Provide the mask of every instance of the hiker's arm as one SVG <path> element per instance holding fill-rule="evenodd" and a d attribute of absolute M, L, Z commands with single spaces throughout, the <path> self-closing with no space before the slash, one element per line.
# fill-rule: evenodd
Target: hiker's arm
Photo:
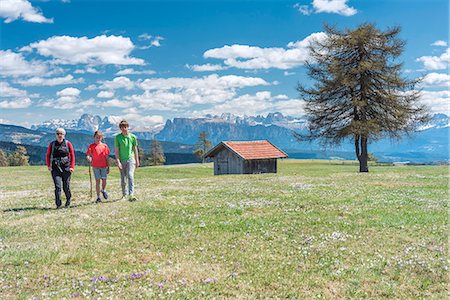
<path fill-rule="evenodd" d="M 107 169 L 107 173 L 108 175 L 110 170 L 109 161 L 109 157 L 110 151 L 108 147 L 107 146 L 107 150 L 105 154 Z"/>
<path fill-rule="evenodd" d="M 117 165 L 120 170 L 122 170 L 122 165 L 120 161 L 119 152 L 118 146 L 117 148 L 115 145 L 114 150 L 116 159 Z"/>
<path fill-rule="evenodd" d="M 70 172 L 73 172 L 74 171 L 75 161 L 75 154 L 74 149 L 71 143 L 69 141 L 68 145 L 70 154 Z"/>
<path fill-rule="evenodd" d="M 90 150 L 91 150 L 89 147 L 86 153 L 86 159 L 89 161 L 87 162 L 92 162 L 92 155 Z"/>
<path fill-rule="evenodd" d="M 51 153 L 52 143 L 50 143 L 47 150 L 46 157 L 46 163 L 49 171 L 53 170 L 52 169 L 51 164 L 52 162 L 50 160 Z"/>
<path fill-rule="evenodd" d="M 135 160 L 136 162 L 136 167 L 139 167 L 140 166 L 139 157 L 138 148 L 136 144 L 134 147 Z"/>

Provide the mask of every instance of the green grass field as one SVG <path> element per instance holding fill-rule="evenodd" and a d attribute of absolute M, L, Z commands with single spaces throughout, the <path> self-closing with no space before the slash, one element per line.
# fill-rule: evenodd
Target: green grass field
<path fill-rule="evenodd" d="M 212 164 L 153 167 L 140 168 L 136 172 L 137 202 L 120 201 L 120 179 L 117 169 L 112 170 L 108 184 L 111 201 L 96 205 L 89 197 L 89 179 L 87 167 L 77 167 L 72 179 L 73 205 L 68 209 L 54 210 L 52 178 L 45 167 L 18 167 L 0 168 L 0 299 L 95 298 L 129 299 L 157 297 L 166 298 L 292 298 L 296 299 L 383 298 L 409 299 L 414 298 L 447 299 L 448 287 L 448 189 L 449 171 L 447 166 L 371 166 L 369 174 L 360 174 L 356 165 L 314 161 L 285 160 L 279 162 L 279 174 L 213 176 Z"/>

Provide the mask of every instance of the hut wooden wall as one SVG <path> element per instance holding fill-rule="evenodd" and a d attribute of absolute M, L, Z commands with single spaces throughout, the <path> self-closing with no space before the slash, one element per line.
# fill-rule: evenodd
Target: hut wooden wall
<path fill-rule="evenodd" d="M 244 160 L 233 152 L 225 148 L 214 157 L 214 175 L 229 174 L 243 174 L 244 166 Z"/>
<path fill-rule="evenodd" d="M 245 160 L 244 163 L 244 174 L 265 173 L 276 173 L 277 171 L 277 159 L 260 159 L 256 160 Z"/>
<path fill-rule="evenodd" d="M 243 159 L 233 152 L 226 148 L 217 153 L 214 159 L 214 175 L 231 174 L 243 174 L 266 173 L 277 173 L 277 159 L 269 159 L 247 160 Z"/>

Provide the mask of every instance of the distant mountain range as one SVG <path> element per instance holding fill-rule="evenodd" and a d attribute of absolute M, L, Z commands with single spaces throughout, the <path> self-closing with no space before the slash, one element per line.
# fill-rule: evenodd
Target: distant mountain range
<path fill-rule="evenodd" d="M 329 147 L 325 149 L 316 141 L 310 143 L 306 142 L 299 143 L 294 137 L 293 132 L 305 133 L 307 129 L 307 120 L 303 117 L 296 117 L 286 116 L 280 113 L 270 113 L 266 116 L 250 116 L 240 117 L 232 114 L 208 115 L 202 118 L 176 118 L 165 123 L 143 128 L 133 128 L 133 133 L 138 136 L 144 149 L 149 149 L 150 139 L 156 139 L 163 142 L 164 151 L 174 153 L 192 153 L 195 144 L 201 131 L 207 132 L 214 145 L 223 140 L 258 140 L 267 139 L 287 152 L 291 157 L 306 158 L 332 158 L 355 159 L 353 142 L 344 143 L 337 147 Z M 449 126 L 450 118 L 443 114 L 435 114 L 431 122 L 412 135 L 399 141 L 392 141 L 385 139 L 369 144 L 369 151 L 383 161 L 408 161 L 420 163 L 425 162 L 449 161 Z M 107 136 L 106 141 L 112 148 L 113 144 L 112 136 L 118 132 L 117 125 L 120 119 L 113 117 L 103 117 L 84 114 L 77 120 L 53 120 L 34 125 L 31 129 L 10 125 L 0 125 L 0 141 L 12 142 L 33 145 L 47 145 L 53 137 L 54 130 L 58 127 L 64 127 L 68 132 L 68 139 L 73 140 L 74 144 L 78 144 L 82 152 L 92 140 L 92 133 L 99 128 Z"/>
<path fill-rule="evenodd" d="M 166 124 L 159 124 L 151 126 L 132 128 L 134 133 L 140 138 L 147 139 L 155 139 L 166 141 L 176 140 L 178 142 L 192 144 L 197 143 L 198 133 L 201 131 L 211 127 L 210 137 L 215 142 L 223 141 L 222 137 L 229 137 L 248 139 L 249 130 L 256 129 L 262 133 L 254 133 L 253 135 L 267 134 L 268 130 L 263 129 L 272 126 L 276 129 L 281 128 L 292 130 L 306 129 L 306 120 L 303 118 L 296 118 L 282 115 L 281 113 L 269 113 L 266 117 L 262 116 L 249 116 L 241 117 L 230 114 L 222 114 L 221 116 L 207 115 L 203 118 L 176 118 L 172 120 L 167 120 Z M 54 119 L 30 126 L 32 130 L 47 132 L 54 132 L 56 128 L 60 127 L 64 128 L 68 131 L 90 134 L 97 130 L 101 130 L 105 135 L 111 137 L 120 132 L 117 125 L 121 119 L 117 117 L 111 117 L 107 116 L 103 117 L 87 114 L 83 114 L 79 119 L 73 120 Z M 181 129 L 184 130 L 188 129 L 188 137 L 182 133 L 172 131 Z M 225 132 L 220 133 L 221 130 L 214 130 L 219 127 L 224 127 Z M 233 133 L 227 133 L 232 125 Z M 283 135 L 282 132 L 275 135 Z"/>
<path fill-rule="evenodd" d="M 47 132 L 36 130 L 28 129 L 20 126 L 0 124 L 0 141 L 11 142 L 17 144 L 29 145 L 47 147 L 55 138 L 54 132 Z M 82 130 L 80 131 L 68 131 L 66 137 L 73 144 L 76 151 L 86 151 L 87 147 L 93 142 L 93 138 L 92 133 L 87 134 Z M 161 143 L 165 152 L 176 153 L 192 153 L 194 149 L 194 145 L 187 145 L 179 143 L 162 141 Z M 139 146 L 144 149 L 145 152 L 149 152 L 151 140 L 139 139 Z M 110 149 L 114 148 L 114 137 L 106 137 L 103 142 L 107 143 Z"/>
<path fill-rule="evenodd" d="M 10 153 L 16 150 L 17 145 L 24 145 L 30 157 L 30 164 L 41 164 L 45 163 L 45 153 L 50 142 L 55 139 L 54 132 L 47 132 L 25 128 L 20 126 L 0 124 L 0 149 Z M 194 146 L 171 142 L 162 141 L 161 144 L 165 153 L 167 164 L 186 163 L 199 162 L 199 159 L 193 154 Z M 92 133 L 86 134 L 84 130 L 78 131 L 68 131 L 66 137 L 74 146 L 76 152 L 77 164 L 86 164 L 85 153 L 87 148 L 93 141 Z M 139 145 L 147 154 L 150 150 L 150 146 L 151 140 L 139 139 Z M 114 148 L 114 137 L 108 137 L 103 140 L 108 145 L 112 153 Z"/>

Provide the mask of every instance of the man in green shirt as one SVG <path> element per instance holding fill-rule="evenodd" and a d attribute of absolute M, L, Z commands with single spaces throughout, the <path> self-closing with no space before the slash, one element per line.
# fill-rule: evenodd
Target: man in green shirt
<path fill-rule="evenodd" d="M 137 200 L 134 194 L 134 174 L 135 168 L 139 166 L 138 144 L 136 136 L 129 132 L 129 125 L 127 121 L 123 120 L 119 123 L 119 126 L 121 133 L 115 136 L 115 146 L 114 146 L 117 165 L 120 171 L 121 177 L 121 183 L 123 199 L 129 197 L 128 199 L 131 201 Z M 126 185 L 128 180 L 128 192 L 127 194 Z"/>

